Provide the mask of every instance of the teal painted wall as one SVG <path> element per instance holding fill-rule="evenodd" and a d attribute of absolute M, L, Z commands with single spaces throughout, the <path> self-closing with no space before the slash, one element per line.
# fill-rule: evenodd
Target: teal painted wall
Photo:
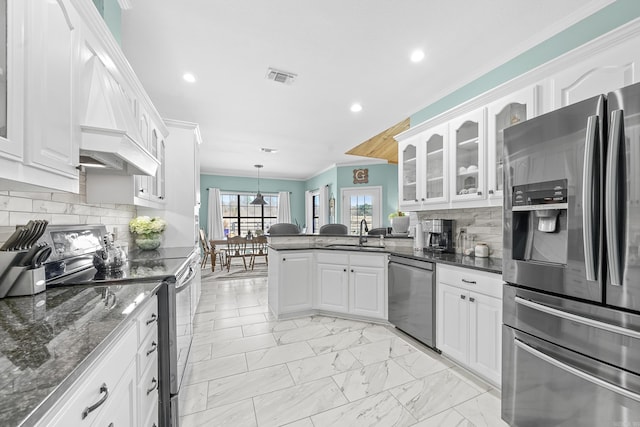
<path fill-rule="evenodd" d="M 640 17 L 640 0 L 618 0 L 516 57 L 419 111 L 410 117 L 410 126 L 414 126 L 448 110 L 555 58 L 626 23 Z"/>
<path fill-rule="evenodd" d="M 337 221 L 340 222 L 340 189 L 346 187 L 357 187 L 353 182 L 353 167 L 334 167 L 305 181 L 266 179 L 260 179 L 260 189 L 262 193 L 276 193 L 280 191 L 291 191 L 292 219 L 302 226 L 305 226 L 305 191 L 314 190 L 329 184 L 329 197 L 335 197 Z M 398 209 L 398 196 L 397 165 L 383 164 L 357 166 L 360 168 L 369 168 L 369 186 L 382 186 L 383 200 L 383 226 L 390 226 L 387 216 Z M 218 188 L 222 191 L 245 192 L 253 193 L 257 191 L 257 177 L 233 177 L 202 174 L 200 178 L 201 201 L 200 214 L 200 221 L 201 227 L 207 229 L 208 205 L 208 193 L 207 188 Z"/>
<path fill-rule="evenodd" d="M 94 4 L 103 18 L 107 26 L 119 45 L 121 45 L 121 10 L 117 0 L 93 0 Z"/>
<path fill-rule="evenodd" d="M 340 191 L 344 188 L 355 188 L 371 186 L 382 186 L 382 203 L 383 207 L 382 216 L 382 222 L 381 226 L 391 226 L 387 215 L 398 210 L 398 176 L 397 165 L 389 164 L 375 164 L 368 165 L 337 167 L 337 174 L 336 211 L 337 212 L 338 222 L 343 222 L 340 217 L 341 205 Z M 353 184 L 353 170 L 357 168 L 368 168 L 368 184 Z"/>
<path fill-rule="evenodd" d="M 201 202 L 200 211 L 200 224 L 202 228 L 207 229 L 208 207 L 208 193 L 207 188 L 218 188 L 222 191 L 244 192 L 255 193 L 257 190 L 257 177 L 236 177 L 209 175 L 200 175 Z M 260 178 L 260 189 L 261 193 L 276 193 L 282 191 L 290 191 L 291 213 L 293 222 L 297 221 L 301 226 L 305 223 L 304 200 L 305 183 L 301 181 L 286 180 L 266 179 Z"/>

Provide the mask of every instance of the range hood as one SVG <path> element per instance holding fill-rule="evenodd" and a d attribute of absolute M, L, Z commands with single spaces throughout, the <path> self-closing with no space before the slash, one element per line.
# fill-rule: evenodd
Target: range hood
<path fill-rule="evenodd" d="M 134 113 L 121 88 L 97 56 L 93 56 L 87 63 L 85 76 L 89 79 L 85 83 L 88 90 L 88 97 L 85 111 L 86 115 L 80 126 L 82 134 L 80 145 L 80 163 L 88 171 L 109 169 L 109 173 L 128 175 L 155 175 L 160 162 L 143 146 L 143 140 Z"/>

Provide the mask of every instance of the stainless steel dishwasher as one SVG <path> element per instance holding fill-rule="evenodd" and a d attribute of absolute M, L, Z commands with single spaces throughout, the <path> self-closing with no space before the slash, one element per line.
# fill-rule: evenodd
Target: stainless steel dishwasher
<path fill-rule="evenodd" d="M 435 289 L 434 264 L 430 262 L 391 255 L 389 258 L 388 279 L 388 316 L 389 320 L 395 327 L 417 339 L 423 343 L 435 349 L 436 320 L 435 309 L 436 294 Z"/>

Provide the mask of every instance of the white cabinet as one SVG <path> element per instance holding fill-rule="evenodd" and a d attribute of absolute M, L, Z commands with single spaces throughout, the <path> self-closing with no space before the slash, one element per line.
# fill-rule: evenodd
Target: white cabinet
<path fill-rule="evenodd" d="M 279 252 L 274 250 L 269 250 L 269 290 L 268 294 L 269 306 L 276 316 L 283 314 L 308 311 L 312 309 L 313 301 L 312 285 L 313 257 L 312 252 L 298 251 Z"/>
<path fill-rule="evenodd" d="M 75 83 L 78 79 L 79 32 L 80 18 L 69 1 L 29 0 L 28 5 L 25 37 L 29 42 L 26 52 L 25 83 L 26 100 L 25 105 L 25 163 L 29 165 L 74 178 L 79 174 L 76 168 L 78 162 L 80 132 L 77 120 L 78 95 Z"/>
<path fill-rule="evenodd" d="M 88 367 L 36 425 L 40 427 L 95 426 L 147 426 L 158 425 L 158 346 L 157 325 L 158 315 L 157 296 L 146 299 L 135 318 L 125 320 L 127 326 L 103 353 L 98 355 L 95 361 Z"/>
<path fill-rule="evenodd" d="M 164 234 L 164 245 L 189 247 L 198 246 L 200 195 L 200 158 L 199 151 L 201 140 L 198 124 L 171 120 L 165 120 L 169 134 L 165 141 L 161 139 L 161 134 L 153 129 L 151 140 L 157 139 L 159 144 L 158 155 L 162 163 L 155 178 L 151 181 L 155 190 L 163 201 L 162 210 L 154 209 L 139 209 L 139 214 L 162 217 L 168 222 L 168 227 Z"/>
<path fill-rule="evenodd" d="M 560 108 L 600 94 L 604 94 L 617 89 L 640 81 L 640 53 L 637 48 L 638 38 L 633 38 L 624 42 L 608 48 L 594 55 L 587 55 L 586 59 L 558 73 L 551 78 L 553 101 L 552 109 Z"/>
<path fill-rule="evenodd" d="M 385 297 L 387 289 L 386 284 L 386 272 L 383 266 L 373 267 L 367 265 L 354 259 L 351 259 L 350 268 L 349 305 L 349 313 L 355 315 L 366 317 L 387 320 L 387 299 Z M 372 256 L 378 259 L 368 259 L 366 263 L 372 262 L 375 263 L 379 262 L 384 263 L 384 257 L 380 257 Z"/>
<path fill-rule="evenodd" d="M 2 15 L 7 21 L 7 51 L 6 63 L 2 74 L 6 79 L 6 128 L 0 132 L 0 179 L 6 189 L 33 189 L 37 187 L 79 193 L 79 177 L 77 168 L 79 147 L 77 68 L 79 59 L 79 37 L 80 17 L 70 1 L 29 0 L 23 2 L 13 1 L 7 2 L 7 13 Z"/>
<path fill-rule="evenodd" d="M 325 252 L 321 251 L 316 254 L 316 301 L 314 308 L 333 312 L 378 319 L 387 319 L 386 254 L 361 254 L 350 252 L 341 252 L 335 251 Z"/>
<path fill-rule="evenodd" d="M 497 205 L 502 205 L 503 199 L 503 163 L 504 129 L 520 122 L 537 116 L 537 86 L 532 86 L 519 91 L 493 102 L 487 106 L 487 155 L 488 159 L 487 166 L 487 197 Z"/>
<path fill-rule="evenodd" d="M 361 253 L 349 251 L 285 251 L 269 250 L 268 295 L 270 309 L 275 315 L 311 313 L 319 311 L 383 320 L 387 320 L 387 255 L 380 253 Z"/>
<path fill-rule="evenodd" d="M 110 424 L 107 420 L 112 413 L 106 411 L 115 399 L 129 412 L 129 408 L 136 408 L 135 377 L 135 357 L 137 345 L 137 335 L 134 323 L 129 323 L 128 327 L 110 349 L 103 353 L 99 358 L 72 386 L 62 397 L 60 401 L 36 425 L 44 427 L 58 426 L 62 427 L 71 426 L 91 426 L 99 423 Z M 126 425 L 134 425 L 136 421 L 132 418 L 131 423 Z"/>
<path fill-rule="evenodd" d="M 344 262 L 344 258 L 340 260 L 326 259 L 326 256 L 321 262 L 320 253 L 316 268 L 317 309 L 341 313 L 347 313 L 349 310 L 349 281 L 348 266 Z"/>
<path fill-rule="evenodd" d="M 400 209 L 405 210 L 416 210 L 430 204 L 439 204 L 447 202 L 449 198 L 448 189 L 449 178 L 448 173 L 449 167 L 448 144 L 448 124 L 423 131 L 410 139 L 399 144 L 399 189 Z"/>
<path fill-rule="evenodd" d="M 480 271 L 455 267 L 439 264 L 437 268 L 437 347 L 446 355 L 485 378 L 498 387 L 501 382 L 501 341 L 502 307 L 501 299 L 502 283 L 499 275 Z"/>
<path fill-rule="evenodd" d="M 485 110 L 482 108 L 463 115 L 449 122 L 449 127 L 451 135 L 452 156 L 451 165 L 451 202 L 462 201 L 470 201 L 484 199 L 486 195 L 485 184 L 486 169 L 485 160 L 486 141 L 485 134 Z"/>

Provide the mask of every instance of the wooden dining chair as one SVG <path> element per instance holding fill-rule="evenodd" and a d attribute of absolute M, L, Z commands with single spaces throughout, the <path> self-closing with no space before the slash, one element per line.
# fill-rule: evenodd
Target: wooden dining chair
<path fill-rule="evenodd" d="M 247 239 L 238 235 L 237 237 L 232 237 L 227 239 L 226 262 L 227 270 L 230 271 L 231 263 L 234 258 L 241 258 L 243 262 L 245 270 L 247 269 L 246 257 L 248 256 L 246 247 L 247 245 Z"/>
<path fill-rule="evenodd" d="M 251 240 L 252 246 L 252 250 L 250 262 L 250 266 L 253 271 L 255 265 L 255 261 L 257 257 L 264 257 L 265 261 L 268 267 L 268 258 L 267 247 L 268 241 L 266 236 L 256 236 Z"/>
<path fill-rule="evenodd" d="M 224 265 L 223 258 L 223 251 L 219 250 L 216 250 L 215 245 L 211 245 L 206 238 L 204 230 L 201 229 L 199 230 L 200 240 L 203 252 L 203 257 L 201 263 L 201 268 L 205 267 L 208 259 L 212 260 L 211 261 L 211 268 L 212 272 L 215 271 L 216 259 L 219 259 L 220 263 L 221 271 Z"/>

